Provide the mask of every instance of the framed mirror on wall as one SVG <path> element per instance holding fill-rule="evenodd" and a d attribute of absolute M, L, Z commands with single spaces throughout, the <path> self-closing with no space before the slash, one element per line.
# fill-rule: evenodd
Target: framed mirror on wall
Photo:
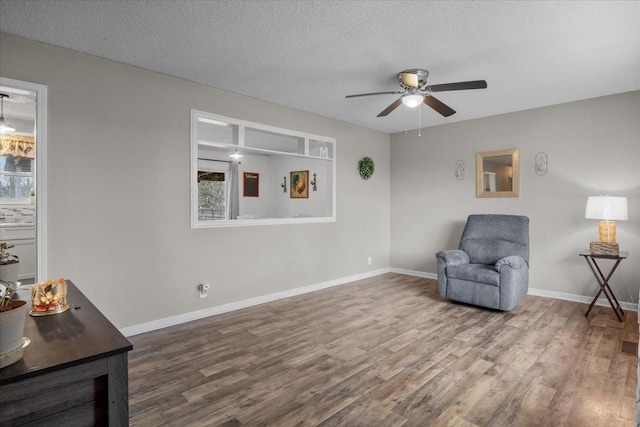
<path fill-rule="evenodd" d="M 507 149 L 501 150 L 477 153 L 476 162 L 477 173 L 476 180 L 476 197 L 480 198 L 519 197 L 519 149 Z"/>

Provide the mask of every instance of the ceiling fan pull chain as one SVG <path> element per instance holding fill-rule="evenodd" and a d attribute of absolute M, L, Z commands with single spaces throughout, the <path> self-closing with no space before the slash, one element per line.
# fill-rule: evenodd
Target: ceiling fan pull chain
<path fill-rule="evenodd" d="M 419 117 L 419 131 L 418 136 L 421 137 L 421 109 L 419 105 L 418 109 Z"/>
<path fill-rule="evenodd" d="M 404 114 L 403 118 L 404 134 L 408 134 L 407 123 L 407 118 L 409 113 L 408 112 Z"/>

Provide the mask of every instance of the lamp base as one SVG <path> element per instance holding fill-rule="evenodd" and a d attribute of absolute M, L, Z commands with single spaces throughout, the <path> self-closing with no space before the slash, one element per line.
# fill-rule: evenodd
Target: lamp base
<path fill-rule="evenodd" d="M 615 221 L 609 220 L 600 220 L 599 223 L 599 242 L 614 243 L 616 242 L 616 225 Z"/>
<path fill-rule="evenodd" d="M 609 243 L 597 241 L 591 241 L 590 244 L 590 251 L 592 255 L 619 256 L 619 247 L 618 243 L 612 242 L 614 243 Z"/>

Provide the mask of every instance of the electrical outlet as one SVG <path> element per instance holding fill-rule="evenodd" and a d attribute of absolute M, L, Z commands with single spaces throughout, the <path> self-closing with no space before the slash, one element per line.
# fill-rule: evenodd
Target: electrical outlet
<path fill-rule="evenodd" d="M 208 292 L 210 288 L 210 284 L 209 283 L 205 283 L 203 284 L 199 284 L 197 288 L 198 289 L 200 298 L 204 298 L 208 296 Z"/>
<path fill-rule="evenodd" d="M 367 261 L 368 265 L 372 265 L 372 258 L 370 255 L 367 259 Z"/>

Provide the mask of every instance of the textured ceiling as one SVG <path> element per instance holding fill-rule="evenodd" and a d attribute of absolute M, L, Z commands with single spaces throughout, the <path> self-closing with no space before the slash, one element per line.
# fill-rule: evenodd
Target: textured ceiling
<path fill-rule="evenodd" d="M 485 79 L 489 89 L 439 93 L 436 97 L 456 110 L 457 114 L 445 119 L 426 106 L 421 106 L 421 123 L 423 127 L 511 112 L 640 89 L 640 1 L 545 1 L 475 1 L 471 2 L 405 1 L 20 1 L 0 0 L 0 31 L 13 34 L 183 78 L 214 87 L 390 133 L 418 127 L 418 110 L 402 106 L 385 118 L 375 116 L 397 98 L 397 94 L 348 99 L 344 95 L 398 89 L 396 74 L 403 69 L 424 68 L 430 71 L 429 84 Z"/>

